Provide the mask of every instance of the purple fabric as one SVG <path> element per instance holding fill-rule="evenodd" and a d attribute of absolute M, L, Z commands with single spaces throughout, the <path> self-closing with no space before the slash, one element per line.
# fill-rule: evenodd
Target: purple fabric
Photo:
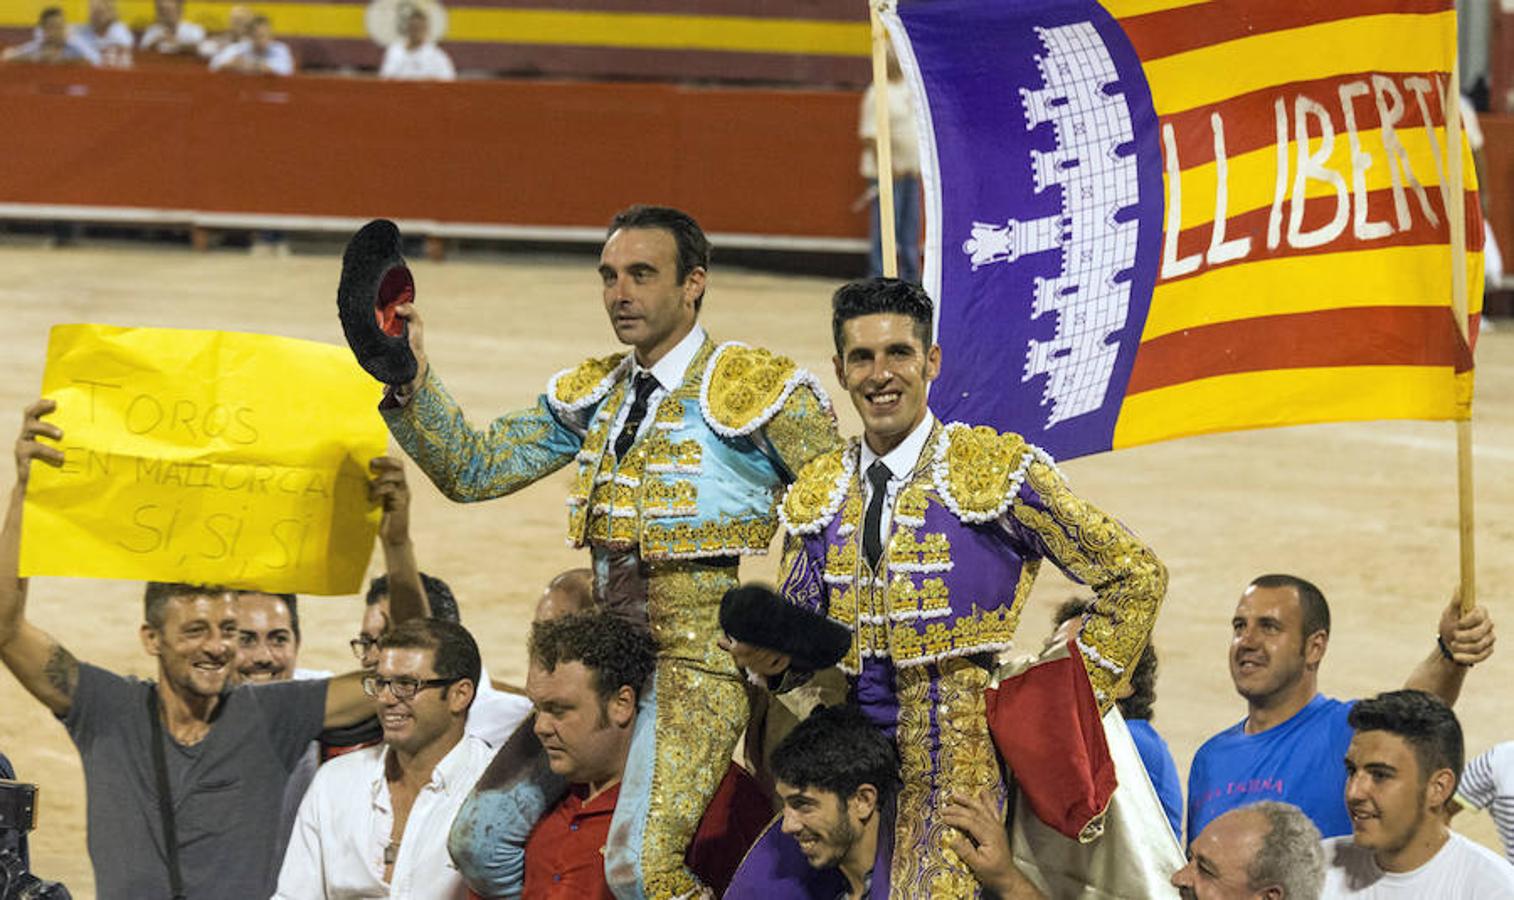
<path fill-rule="evenodd" d="M 1121 28 L 1103 8 L 1088 0 L 900 0 L 897 13 L 907 35 L 906 70 L 934 130 L 935 168 L 926 157 L 926 217 L 940 228 L 926 246 L 926 287 L 939 302 L 938 338 L 946 365 L 931 394 L 931 406 L 943 421 L 960 420 L 1019 433 L 1062 459 L 1109 449 L 1147 313 L 1160 261 L 1164 196 L 1158 123 L 1139 60 Z"/>

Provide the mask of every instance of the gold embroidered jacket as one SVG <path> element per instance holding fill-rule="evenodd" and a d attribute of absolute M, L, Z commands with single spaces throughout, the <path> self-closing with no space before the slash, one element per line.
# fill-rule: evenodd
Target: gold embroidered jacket
<path fill-rule="evenodd" d="M 592 359 L 554 376 L 534 407 L 502 415 L 483 431 L 471 426 L 432 369 L 409 404 L 382 412 L 398 442 L 446 496 L 459 501 L 478 501 L 511 493 L 574 461 L 578 473 L 568 497 L 568 541 L 574 546 L 638 547 L 642 559 L 657 560 L 764 553 L 777 527 L 773 507 L 781 489 L 807 461 L 840 445 L 830 404 L 814 377 L 784 357 L 734 342 L 716 345 L 707 339 L 691 362 L 682 384 L 666 394 L 647 415 L 651 423 L 621 461 L 611 451 L 610 431 L 628 392 L 632 366 L 631 353 Z"/>

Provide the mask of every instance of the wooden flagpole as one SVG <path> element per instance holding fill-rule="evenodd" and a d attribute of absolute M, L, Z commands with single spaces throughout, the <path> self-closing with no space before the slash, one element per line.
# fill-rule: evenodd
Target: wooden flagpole
<path fill-rule="evenodd" d="M 890 115 L 888 91 L 887 58 L 888 38 L 878 11 L 880 0 L 870 0 L 875 126 L 875 155 L 878 189 L 878 224 L 882 255 L 883 274 L 888 277 L 897 277 L 897 249 L 895 237 Z"/>
<path fill-rule="evenodd" d="M 1453 45 L 1450 79 L 1443 97 L 1448 188 L 1446 208 L 1449 230 L 1452 272 L 1452 313 L 1464 344 L 1470 348 L 1466 229 L 1459 77 L 1459 55 Z M 1460 576 L 1460 601 L 1462 614 L 1469 612 L 1476 602 L 1475 547 L 1472 435 L 1472 423 L 1469 410 L 1467 419 L 1456 420 L 1459 524 Z"/>

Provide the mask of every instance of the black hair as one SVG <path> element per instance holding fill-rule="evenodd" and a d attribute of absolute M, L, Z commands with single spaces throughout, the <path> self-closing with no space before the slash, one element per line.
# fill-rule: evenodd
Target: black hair
<path fill-rule="evenodd" d="M 1420 768 L 1421 783 L 1426 782 L 1431 774 L 1441 769 L 1450 769 L 1459 783 L 1463 768 L 1464 756 L 1463 732 L 1454 712 L 1439 697 L 1420 690 L 1404 689 L 1379 694 L 1371 699 L 1358 701 L 1348 714 L 1348 722 L 1355 732 L 1382 731 L 1399 736 L 1411 745 Z"/>
<path fill-rule="evenodd" d="M 845 322 L 863 316 L 887 313 L 903 314 L 913 320 L 915 334 L 927 351 L 933 343 L 933 301 L 919 284 L 895 278 L 876 277 L 846 283 L 834 293 L 832 301 L 833 338 L 838 356 L 842 351 L 842 329 Z"/>
<path fill-rule="evenodd" d="M 1329 606 L 1323 594 L 1317 586 L 1302 578 L 1287 574 L 1266 574 L 1252 580 L 1251 586 L 1269 589 L 1292 588 L 1299 599 L 1302 616 L 1302 637 L 1306 639 L 1316 632 L 1323 631 L 1328 635 L 1331 627 L 1331 620 Z"/>
<path fill-rule="evenodd" d="M 1154 717 L 1155 687 L 1158 670 L 1158 659 L 1154 646 L 1148 642 L 1137 662 L 1131 675 L 1130 684 L 1134 693 L 1115 702 L 1125 720 L 1150 720 Z M 1066 621 L 1086 615 L 1095 608 L 1096 599 L 1083 597 L 1071 597 L 1058 606 L 1053 616 L 1053 627 L 1059 627 Z"/>
<path fill-rule="evenodd" d="M 146 583 L 144 598 L 144 621 L 153 628 L 161 631 L 165 620 L 165 608 L 169 600 L 181 597 L 211 596 L 226 593 L 228 589 L 222 586 L 167 582 L 150 581 Z"/>
<path fill-rule="evenodd" d="M 677 261 L 677 283 L 683 284 L 695 268 L 709 269 L 712 245 L 695 219 L 687 213 L 674 208 L 654 205 L 635 204 L 617 213 L 611 221 L 606 233 L 607 238 L 619 230 L 632 228 L 665 230 L 670 233 L 675 241 Z M 702 305 L 703 293 L 695 301 L 696 314 Z"/>
<path fill-rule="evenodd" d="M 460 625 L 460 611 L 453 592 L 445 582 L 422 571 L 420 578 L 428 601 L 430 617 Z M 365 598 L 366 605 L 373 606 L 389 594 L 389 577 L 385 574 L 376 577 L 372 580 Z"/>
<path fill-rule="evenodd" d="M 475 639 L 464 627 L 457 623 L 436 618 L 409 619 L 397 625 L 379 640 L 378 649 L 420 649 L 433 651 L 433 667 L 439 679 L 468 679 L 473 683 L 476 695 L 481 675 L 481 658 Z"/>
<path fill-rule="evenodd" d="M 646 631 L 617 616 L 599 609 L 590 609 L 533 624 L 529 640 L 529 655 L 531 662 L 550 672 L 562 664 L 576 661 L 592 672 L 596 690 L 602 700 L 607 700 L 624 686 L 630 686 L 639 699 L 655 669 L 655 643 Z"/>
<path fill-rule="evenodd" d="M 274 597 L 284 602 L 289 612 L 291 629 L 297 642 L 301 640 L 297 600 L 297 596 L 292 593 L 274 593 L 256 590 L 238 590 L 235 592 L 238 600 L 247 595 L 258 595 Z"/>
<path fill-rule="evenodd" d="M 859 709 L 849 704 L 817 708 L 791 731 L 771 753 L 770 768 L 777 779 L 794 788 L 814 787 L 836 794 L 843 802 L 852 797 L 862 784 L 871 784 L 877 789 L 881 803 L 895 796 L 899 786 L 899 761 L 892 743 Z"/>

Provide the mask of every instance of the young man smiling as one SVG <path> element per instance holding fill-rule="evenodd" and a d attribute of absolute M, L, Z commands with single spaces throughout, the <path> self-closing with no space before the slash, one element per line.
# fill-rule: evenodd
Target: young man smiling
<path fill-rule="evenodd" d="M 534 408 L 506 414 L 485 430 L 472 429 L 425 358 L 422 321 L 410 303 L 395 309 L 406 321 L 417 374 L 408 385 L 394 385 L 380 408 L 396 440 L 449 498 L 474 502 L 512 493 L 573 462 L 577 472 L 568 496 L 568 540 L 591 553 L 596 599 L 629 620 L 649 627 L 659 640 L 658 661 L 638 742 L 649 745 L 630 764 L 654 766 L 655 774 L 627 780 L 606 857 L 607 871 L 624 897 L 685 895 L 702 887 L 683 862 L 684 852 L 748 718 L 747 690 L 729 657 L 717 648 L 719 599 L 736 584 L 740 556 L 765 552 L 777 526 L 773 501 L 806 461 L 838 445 L 834 417 L 814 378 L 783 357 L 736 343 L 715 344 L 697 321 L 708 281 L 709 241 L 690 215 L 667 207 L 633 206 L 612 219 L 598 265 L 601 300 L 615 339 L 632 350 L 591 360 L 553 376 Z M 500 843 L 516 848 L 516 858 L 486 872 L 466 867 L 471 882 L 493 895 L 520 891 L 519 841 L 552 800 L 537 785 L 482 793 L 464 812 L 480 829 L 453 839 L 483 847 L 452 846 L 460 859 L 493 858 Z"/>
<path fill-rule="evenodd" d="M 436 619 L 411 619 L 393 628 L 381 639 L 376 670 L 362 679 L 383 730 L 383 744 L 348 753 L 322 766 L 303 802 L 279 877 L 277 899 L 394 896 L 446 900 L 465 897 L 466 888 L 446 852 L 446 837 L 452 818 L 492 756 L 488 743 L 464 732 L 480 674 L 479 650 L 470 634 L 459 625 Z"/>
<path fill-rule="evenodd" d="M 1276 574 L 1258 577 L 1245 589 L 1233 615 L 1229 670 L 1237 692 L 1248 701 L 1247 718 L 1207 740 L 1196 753 L 1189 772 L 1187 833 L 1191 841 L 1213 818 L 1230 809 L 1263 799 L 1291 802 L 1307 813 L 1326 838 L 1347 834 L 1351 826 L 1341 799 L 1345 779 L 1338 764 L 1352 737 L 1347 717 L 1353 705 L 1318 693 L 1318 673 L 1327 649 L 1331 624 L 1329 607 L 1319 587 L 1297 576 Z M 1492 623 L 1481 606 L 1462 617 L 1454 600 L 1440 615 L 1436 648 L 1412 670 L 1405 687 L 1429 691 L 1451 705 L 1456 701 L 1469 668 L 1491 655 L 1494 639 Z"/>
<path fill-rule="evenodd" d="M 1463 765 L 1463 736 L 1458 720 L 1447 705 L 1429 693 L 1403 689 L 1356 703 L 1348 718 L 1354 733 L 1345 760 L 1345 799 L 1352 823 L 1352 836 L 1325 840 L 1327 873 L 1324 897 L 1328 898 L 1488 900 L 1514 897 L 1514 867 L 1492 852 L 1447 828 L 1445 807 L 1454 796 Z"/>
<path fill-rule="evenodd" d="M 839 665 L 852 679 L 853 702 L 900 748 L 901 780 L 890 880 L 892 897 L 976 896 L 979 888 L 969 867 L 942 847 L 940 814 L 948 797 L 989 795 L 1001 814 L 1006 791 L 984 709 L 994 654 L 1010 647 L 1026 597 L 1043 558 L 1093 588 L 1099 599 L 1074 631 L 1096 698 L 1103 710 L 1113 704 L 1146 644 L 1167 583 L 1165 570 L 1154 554 L 1121 525 L 1070 491 L 1049 456 L 1017 435 L 936 421 L 926 406 L 927 389 L 942 367 L 941 348 L 932 341 L 932 301 L 917 284 L 881 277 L 847 284 L 833 296 L 834 370 L 863 420 L 863 437 L 806 465 L 780 505 L 786 539 L 780 594 L 849 628 L 853 643 Z M 785 676 L 791 660 L 781 653 L 725 639 L 734 659 L 756 675 Z M 794 672 L 778 687 L 787 688 L 805 673 Z"/>

